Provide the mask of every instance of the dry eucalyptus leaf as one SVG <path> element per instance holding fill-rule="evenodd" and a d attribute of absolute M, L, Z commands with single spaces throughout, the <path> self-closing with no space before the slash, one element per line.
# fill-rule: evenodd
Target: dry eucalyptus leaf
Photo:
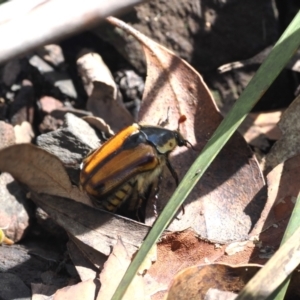
<path fill-rule="evenodd" d="M 263 150 L 270 148 L 270 140 L 276 141 L 281 137 L 281 133 L 277 125 L 279 121 L 283 111 L 281 110 L 278 111 L 262 113 L 250 113 L 246 118 L 241 125 L 238 130 L 243 136 L 247 142 L 249 144 Z"/>
<path fill-rule="evenodd" d="M 84 122 L 85 121 L 90 125 L 95 128 L 99 131 L 104 133 L 105 135 L 109 136 L 113 136 L 114 134 L 114 133 L 111 129 L 109 125 L 101 118 L 92 116 L 85 116 L 87 117 L 83 117 Z"/>
<path fill-rule="evenodd" d="M 187 268 L 177 274 L 174 278 L 171 286 L 165 299 L 168 300 L 197 299 L 206 299 L 205 296 L 210 288 L 218 289 L 224 291 L 239 292 L 245 285 L 255 274 L 261 267 L 257 265 L 247 265 L 235 267 L 230 265 L 222 264 L 213 264 L 211 265 L 200 265 Z"/>
<path fill-rule="evenodd" d="M 77 202 L 64 198 L 56 197 L 49 195 L 39 195 L 32 192 L 32 200 L 40 207 L 49 214 L 50 217 L 61 226 L 70 234 L 85 244 L 106 255 L 110 255 L 112 246 L 116 244 L 118 236 L 122 237 L 123 244 L 125 245 L 127 252 L 131 254 L 135 253 L 138 247 L 142 243 L 150 228 L 142 224 L 120 216 L 104 211 L 92 208 Z"/>
<path fill-rule="evenodd" d="M 108 67 L 104 62 L 102 58 L 98 53 L 92 52 L 86 49 L 82 51 L 84 52 L 77 60 L 77 65 L 79 74 L 82 78 L 86 92 L 90 96 L 92 92 L 93 88 L 93 82 L 100 82 L 104 83 L 110 88 L 112 101 L 117 99 L 117 88 L 112 75 Z"/>
<path fill-rule="evenodd" d="M 295 202 L 299 192 L 300 170 L 300 155 L 297 155 L 276 166 L 273 170 L 269 172 L 267 176 L 268 190 L 268 199 L 260 218 L 253 229 L 250 234 L 253 238 L 257 240 L 252 247 L 249 240 L 244 250 L 229 257 L 229 256 L 222 257 L 219 261 L 229 263 L 244 263 L 250 261 L 254 263 L 265 263 L 274 253 L 278 249 L 295 204 Z"/>
<path fill-rule="evenodd" d="M 61 289 L 57 290 L 52 299 L 55 300 L 83 300 L 81 299 L 88 300 L 94 300 L 97 288 L 97 287 L 93 280 L 91 279 L 86 281 L 78 283 L 72 286 L 68 286 Z"/>
<path fill-rule="evenodd" d="M 259 258 L 260 250 L 263 248 L 261 244 L 265 241 L 264 237 L 260 237 L 259 241 L 250 241 L 252 240 L 241 242 L 241 245 L 239 245 L 239 242 L 234 242 L 233 245 L 231 244 L 225 246 L 225 254 L 215 261 L 215 263 L 222 263 L 234 265 L 238 265 L 250 263 L 256 263 L 263 264 L 267 261 L 264 258 L 263 260 Z"/>
<path fill-rule="evenodd" d="M 20 144 L 8 147 L 4 149 L 0 150 L 0 170 L 3 172 L 8 172 L 16 179 L 27 186 L 33 191 L 37 193 L 43 193 L 62 197 L 66 197 L 86 204 L 91 205 L 90 199 L 75 186 L 72 185 L 68 176 L 62 163 L 58 158 L 44 150 L 30 144 Z"/>
<path fill-rule="evenodd" d="M 80 117 L 90 116 L 92 115 L 91 112 L 89 112 L 85 110 L 80 109 L 76 109 L 72 107 L 60 107 L 62 108 L 58 108 L 51 111 L 50 116 L 54 117 L 56 119 L 62 119 L 64 118 L 66 114 L 70 113 L 76 116 L 82 118 Z"/>
<path fill-rule="evenodd" d="M 81 281 L 85 281 L 91 279 L 95 279 L 97 276 L 98 270 L 85 256 L 82 252 L 77 246 L 72 239 L 72 235 L 69 235 L 70 239 L 67 244 L 68 249 L 68 253 L 78 273 L 81 280 Z"/>
<path fill-rule="evenodd" d="M 257 221 L 264 206 L 266 197 L 265 183 L 257 162 L 247 144 L 240 134 L 235 133 L 189 196 L 185 203 L 185 213 L 174 219 L 169 227 L 170 230 L 177 231 L 191 227 L 203 238 L 211 241 L 223 243 L 240 240 L 246 240 L 251 229 Z M 150 124 L 155 125 L 166 119 L 169 111 L 169 121 L 168 128 L 175 130 L 180 116 L 184 115 L 188 118 L 180 127 L 180 131 L 187 140 L 193 144 L 197 151 L 179 146 L 171 155 L 170 160 L 172 165 L 181 179 L 220 123 L 222 118 L 210 93 L 202 78 L 192 67 L 165 48 L 159 45 L 118 19 L 110 17 L 109 22 L 135 37 L 142 45 L 147 59 L 147 77 L 143 99 L 139 115 L 139 119 L 142 124 Z M 166 169 L 156 210 L 160 212 L 170 198 L 175 189 L 175 181 Z M 155 219 L 151 201 L 148 201 L 147 224 L 152 224 Z"/>
<path fill-rule="evenodd" d="M 184 268 L 203 263 L 212 263 L 224 255 L 224 247 L 217 247 L 213 244 L 203 241 L 197 237 L 194 231 L 188 229 L 182 232 L 166 233 L 158 244 L 157 247 L 157 259 L 147 272 L 147 283 L 146 288 L 150 291 L 152 296 L 155 297 L 167 291 L 167 289 L 175 275 Z"/>
<path fill-rule="evenodd" d="M 268 190 L 268 200 L 261 217 L 254 230 L 254 234 L 258 235 L 262 231 L 287 219 L 289 219 L 294 207 L 299 192 L 300 172 L 300 155 L 297 155 L 276 166 L 267 176 Z M 280 235 L 278 235 L 278 239 L 280 240 Z M 281 228 L 283 232 L 285 228 Z"/>
<path fill-rule="evenodd" d="M 93 113 L 94 115 L 103 119 L 109 124 L 113 131 L 117 132 L 127 126 L 132 124 L 134 121 L 133 117 L 130 114 L 127 109 L 118 102 L 111 98 L 111 89 L 104 83 L 95 81 L 93 84 L 93 89 L 92 93 L 89 98 L 87 104 L 87 109 Z"/>
<path fill-rule="evenodd" d="M 297 228 L 295 231 L 273 256 L 271 258 L 266 264 L 249 282 L 243 289 L 240 293 L 237 299 L 246 299 L 251 296 L 251 299 L 265 299 L 273 294 L 273 293 L 297 267 L 300 263 L 300 257 L 299 253 L 300 245 L 300 228 Z M 298 270 L 295 271 L 298 273 Z"/>
<path fill-rule="evenodd" d="M 245 241 L 241 242 L 234 242 L 226 246 L 225 253 L 230 256 L 242 251 L 247 247 L 248 241 Z"/>
<path fill-rule="evenodd" d="M 131 254 L 127 252 L 126 248 L 122 242 L 122 238 L 119 238 L 117 243 L 114 247 L 112 252 L 104 266 L 100 276 L 101 287 L 96 300 L 103 300 L 110 299 L 114 293 L 131 262 Z M 128 289 L 122 298 L 122 299 L 127 300 L 139 300 L 146 299 L 144 282 L 142 276 L 137 275 L 134 278 Z"/>
<path fill-rule="evenodd" d="M 97 269 L 102 268 L 104 263 L 107 259 L 107 256 L 99 252 L 93 248 L 83 243 L 78 239 L 74 237 L 71 235 L 69 235 L 70 240 L 71 240 L 76 247 L 81 251 L 82 255 L 92 263 Z"/>
<path fill-rule="evenodd" d="M 89 98 L 87 104 L 87 109 L 93 113 L 94 115 L 103 118 L 111 126 L 114 131 L 118 131 L 124 127 L 130 125 L 134 120 L 127 110 L 118 99 L 120 96 L 112 75 L 110 71 L 103 61 L 99 54 L 90 52 L 80 57 L 77 61 L 78 69 L 84 83 Z"/>
<path fill-rule="evenodd" d="M 299 116 L 300 114 L 300 94 L 290 105 L 282 115 L 280 121 L 278 125 L 282 133 L 282 137 L 274 144 L 271 150 L 266 157 L 266 163 L 265 168 L 266 172 L 268 172 L 279 164 L 290 158 L 295 155 L 300 154 L 300 142 L 299 138 L 300 122 Z"/>

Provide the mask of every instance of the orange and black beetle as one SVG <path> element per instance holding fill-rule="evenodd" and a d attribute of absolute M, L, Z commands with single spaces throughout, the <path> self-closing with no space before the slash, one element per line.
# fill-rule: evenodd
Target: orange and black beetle
<path fill-rule="evenodd" d="M 155 180 L 159 178 L 166 164 L 178 185 L 178 178 L 168 159 L 168 154 L 178 146 L 186 146 L 190 143 L 183 138 L 181 134 L 177 131 L 173 131 L 159 126 L 145 126 L 134 123 L 122 130 L 103 144 L 100 148 L 96 150 L 84 159 L 81 167 L 80 182 L 81 188 L 87 192 L 93 199 L 95 206 L 113 212 L 115 211 L 130 198 L 127 210 L 132 211 L 139 208 L 140 202 L 148 188 Z"/>

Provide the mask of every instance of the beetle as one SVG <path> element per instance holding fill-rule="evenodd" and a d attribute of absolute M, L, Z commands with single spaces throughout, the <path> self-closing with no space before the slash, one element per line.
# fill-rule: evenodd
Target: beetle
<path fill-rule="evenodd" d="M 146 192 L 152 183 L 161 176 L 164 166 L 167 166 L 178 186 L 178 177 L 168 158 L 169 154 L 178 146 L 185 146 L 192 145 L 176 130 L 171 130 L 158 126 L 142 125 L 135 123 L 125 128 L 105 142 L 101 147 L 97 149 L 85 158 L 81 164 L 80 183 L 81 188 L 90 196 L 95 206 L 99 208 L 114 212 L 130 199 L 125 209 L 129 211 L 137 210 L 140 206 L 141 202 L 144 198 Z"/>

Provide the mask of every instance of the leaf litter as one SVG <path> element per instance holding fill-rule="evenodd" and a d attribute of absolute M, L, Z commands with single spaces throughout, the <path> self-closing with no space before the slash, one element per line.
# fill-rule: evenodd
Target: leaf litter
<path fill-rule="evenodd" d="M 224 255 L 226 247 L 218 244 L 225 244 L 247 240 L 252 236 L 261 234 L 261 238 L 271 236 L 275 240 L 269 230 L 276 230 L 272 222 L 275 214 L 276 225 L 287 220 L 291 211 L 293 192 L 282 194 L 281 200 L 269 198 L 265 209 L 266 193 L 265 182 L 257 162 L 241 135 L 236 133 L 231 139 L 186 201 L 184 214 L 179 213 L 168 228 L 174 233 L 165 233 L 158 246 L 158 259 L 147 272 L 142 285 L 149 292 L 154 285 L 158 290 L 150 292 L 157 299 L 161 299 L 174 275 L 185 266 L 189 267 L 203 263 L 210 263 L 216 261 L 233 260 L 238 263 L 258 260 L 256 255 L 252 256 L 253 250 L 260 251 L 253 241 L 240 246 L 242 248 L 230 257 Z M 60 225 L 67 230 L 79 251 L 90 261 L 95 261 L 92 254 L 77 244 L 82 243 L 105 255 L 110 255 L 103 274 L 112 274 L 117 269 L 121 278 L 131 260 L 132 255 L 144 238 L 148 231 L 148 227 L 127 219 L 92 209 L 69 199 L 91 205 L 86 196 L 75 186 L 76 176 L 70 181 L 69 174 L 62 163 L 53 155 L 31 145 L 15 145 L 0 151 L 0 170 L 9 172 L 18 180 L 30 188 L 34 201 L 39 205 Z M 167 117 L 169 110 L 168 128 L 175 130 L 180 116 L 185 115 L 188 120 L 180 126 L 180 131 L 193 145 L 196 150 L 188 149 L 177 149 L 171 156 L 171 162 L 181 179 L 185 173 L 221 121 L 222 118 L 208 89 L 199 74 L 185 62 L 166 49 L 127 26 L 122 25 L 123 29 L 133 34 L 142 44 L 147 58 L 148 72 L 143 101 L 139 115 L 139 122 L 143 124 L 158 124 Z M 175 183 L 166 171 L 157 206 L 159 213 L 175 188 Z M 69 293 L 76 293 L 89 299 L 99 289 L 90 278 L 85 281 L 69 289 Z M 152 205 L 149 200 L 146 223 L 150 225 L 154 222 Z M 287 206 L 286 213 L 276 216 L 276 207 L 284 202 Z M 111 286 L 102 278 L 103 285 L 111 293 L 116 285 Z M 270 186 L 278 184 L 278 179 L 271 179 L 271 172 L 268 179 Z M 292 176 L 289 180 L 295 180 L 296 176 L 286 163 L 285 167 Z M 55 293 L 54 299 L 60 299 L 67 289 Z M 267 216 L 272 226 L 263 229 Z M 99 271 L 104 267 L 102 262 L 96 265 Z M 283 188 L 283 174 L 278 178 Z M 217 270 L 222 269 L 222 265 L 214 265 Z M 272 172 L 278 175 L 280 171 L 275 168 Z M 93 272 L 89 275 L 81 275 L 93 277 L 97 273 Z M 246 256 L 238 256 L 247 251 Z M 84 157 L 85 150 L 79 154 Z M 100 295 L 106 291 L 101 288 Z M 274 167 L 277 163 L 267 164 Z M 98 84 L 94 84 L 95 93 Z M 113 114 L 113 107 L 108 114 Z M 284 131 L 284 138 L 289 133 Z M 236 275 L 239 280 L 242 275 Z M 140 296 L 145 292 L 139 291 Z"/>
<path fill-rule="evenodd" d="M 247 144 L 240 134 L 236 132 L 184 203 L 185 213 L 174 219 L 168 228 L 174 231 L 183 230 L 190 227 L 201 237 L 213 242 L 226 243 L 231 241 L 246 240 L 250 231 L 258 219 L 265 203 L 266 197 L 265 183 L 257 162 Z M 131 27 L 114 19 L 109 19 L 112 24 L 119 27 L 136 38 L 142 44 L 147 62 L 147 76 L 143 98 L 139 114 L 139 121 L 143 124 L 158 124 L 161 120 L 165 120 L 169 109 L 169 121 L 166 127 L 173 130 L 177 129 L 179 117 L 184 114 L 188 119 L 180 127 L 180 131 L 183 135 L 197 150 L 178 148 L 170 154 L 171 163 L 181 179 L 222 120 L 222 117 L 207 87 L 202 78 L 191 66 L 168 50 L 154 42 Z M 157 205 L 157 212 L 161 211 L 175 190 L 175 183 L 171 176 L 165 172 Z M 153 224 L 155 218 L 152 207 L 146 211 L 153 211 L 147 216 L 146 224 Z M 147 204 L 151 206 L 151 200 Z"/>

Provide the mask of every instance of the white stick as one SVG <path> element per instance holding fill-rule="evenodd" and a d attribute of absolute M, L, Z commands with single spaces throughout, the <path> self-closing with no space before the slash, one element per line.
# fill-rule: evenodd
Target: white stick
<path fill-rule="evenodd" d="M 110 15 L 116 15 L 129 9 L 138 4 L 145 2 L 145 0 L 86 0 L 82 1 L 56 0 L 33 0 L 27 1 L 21 0 L 14 0 L 0 6 L 0 63 L 23 54 L 40 46 L 47 44 L 75 33 L 81 31 L 88 29 L 96 25 Z"/>

